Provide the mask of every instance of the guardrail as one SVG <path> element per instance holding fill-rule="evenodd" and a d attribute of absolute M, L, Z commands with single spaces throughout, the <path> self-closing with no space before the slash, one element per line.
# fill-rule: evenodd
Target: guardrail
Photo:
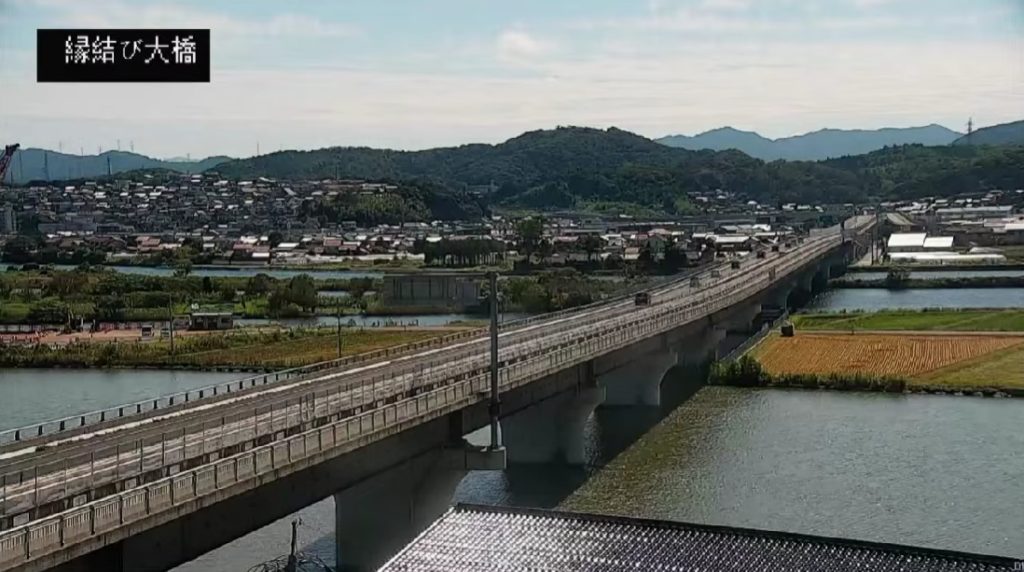
<path fill-rule="evenodd" d="M 18 565 L 94 537 L 108 534 L 126 524 L 141 521 L 192 501 L 203 507 L 206 496 L 238 485 L 238 492 L 258 485 L 257 477 L 272 472 L 281 477 L 298 468 L 299 463 L 317 455 L 335 455 L 467 405 L 485 400 L 488 383 L 487 359 L 474 359 L 431 365 L 447 382 L 416 395 L 417 379 L 414 374 L 391 375 L 387 383 L 352 386 L 345 391 L 360 391 L 360 403 L 375 403 L 375 408 L 332 420 L 355 402 L 354 394 L 343 398 L 340 386 L 336 388 L 334 401 L 328 396 L 316 404 L 317 390 L 291 403 L 296 410 L 275 421 L 273 414 L 261 420 L 259 407 L 252 412 L 254 426 L 268 422 L 271 429 L 296 422 L 301 430 L 314 419 L 328 419 L 327 424 L 257 447 L 22 525 L 0 533 L 0 568 Z M 678 300 L 667 301 L 577 330 L 562 331 L 552 340 L 525 343 L 518 355 L 508 356 L 498 376 L 505 391 L 661 333 L 740 302 L 804 265 L 807 261 L 836 246 L 830 241 L 822 241 L 766 267 L 745 273 L 735 289 L 736 275 Z M 401 398 L 392 403 L 386 403 L 392 394 Z"/>
<path fill-rule="evenodd" d="M 413 351 L 443 346 L 453 342 L 485 335 L 486 329 L 477 328 L 433 338 L 316 363 L 209 385 L 180 392 L 160 396 L 150 399 L 127 403 L 31 425 L 0 431 L 0 446 L 24 440 L 57 434 L 74 429 L 145 414 L 198 400 L 260 386 L 270 385 L 278 381 L 290 380 L 344 366 L 369 362 L 400 355 Z"/>

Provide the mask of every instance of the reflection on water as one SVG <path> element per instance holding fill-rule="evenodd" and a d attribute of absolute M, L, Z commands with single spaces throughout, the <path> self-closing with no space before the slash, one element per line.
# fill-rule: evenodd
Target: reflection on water
<path fill-rule="evenodd" d="M 1011 399 L 785 390 L 755 390 L 707 387 L 691 399 L 567 499 L 564 508 L 634 516 L 825 535 L 1024 557 L 1024 514 L 1018 508 L 1024 495 L 1024 481 L 1012 476 L 1024 474 L 1024 433 L 1019 430 L 1021 403 Z"/>
<path fill-rule="evenodd" d="M 817 310 L 822 311 L 859 310 L 874 311 L 888 309 L 953 308 L 1005 308 L 1024 307 L 1024 289 L 1016 288 L 951 288 L 891 290 L 882 288 L 841 288 L 828 290 L 814 297 L 808 304 L 805 309 L 809 311 Z"/>

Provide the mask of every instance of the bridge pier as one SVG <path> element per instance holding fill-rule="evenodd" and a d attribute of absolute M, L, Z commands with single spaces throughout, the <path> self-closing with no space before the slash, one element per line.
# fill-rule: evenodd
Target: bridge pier
<path fill-rule="evenodd" d="M 640 355 L 634 360 L 598 376 L 599 383 L 608 390 L 605 404 L 619 406 L 643 405 L 650 406 L 659 406 L 661 402 L 661 383 L 668 370 L 677 363 L 678 351 L 665 348 L 655 352 Z"/>
<path fill-rule="evenodd" d="M 736 332 L 744 334 L 752 333 L 753 328 L 753 323 L 756 317 L 760 314 L 762 307 L 761 303 L 753 303 L 738 308 L 727 317 L 724 323 L 727 332 Z"/>
<path fill-rule="evenodd" d="M 718 347 L 727 335 L 727 329 L 724 324 L 712 326 L 684 339 L 683 348 L 678 354 L 678 365 L 685 367 L 699 367 L 718 358 Z"/>
<path fill-rule="evenodd" d="M 509 463 L 549 463 L 563 461 L 568 464 L 578 465 L 585 463 L 584 438 L 584 425 L 598 405 L 605 401 L 606 388 L 590 386 L 564 392 L 502 419 L 501 424 L 502 442 L 507 451 Z"/>
<path fill-rule="evenodd" d="M 401 463 L 384 472 L 334 494 L 335 506 L 336 570 L 348 572 L 362 572 L 375 570 L 410 540 L 449 508 L 456 488 L 469 470 L 501 470 L 505 468 L 504 451 L 494 452 L 464 445 L 460 447 L 446 448 L 430 452 Z"/>

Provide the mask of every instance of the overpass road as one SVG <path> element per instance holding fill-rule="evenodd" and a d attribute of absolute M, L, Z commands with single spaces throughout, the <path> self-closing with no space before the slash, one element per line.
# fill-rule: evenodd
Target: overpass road
<path fill-rule="evenodd" d="M 58 547 L 85 536 L 97 534 L 97 507 L 118 498 L 118 522 L 124 524 L 126 512 L 148 513 L 159 509 L 147 494 L 144 510 L 124 499 L 166 485 L 172 498 L 183 477 L 212 467 L 216 481 L 226 460 L 249 456 L 253 472 L 258 472 L 261 451 L 274 452 L 284 443 L 291 460 L 291 442 L 320 428 L 332 428 L 331 441 L 338 442 L 340 423 L 345 422 L 347 436 L 410 419 L 457 398 L 455 387 L 473 388 L 463 399 L 486 400 L 486 378 L 490 365 L 488 340 L 483 334 L 440 346 L 293 378 L 270 385 L 180 404 L 175 407 L 0 446 L 0 527 L 8 529 L 0 532 L 0 569 L 34 555 L 32 546 L 54 548 L 53 534 L 59 535 Z M 749 258 L 737 269 L 723 263 L 673 279 L 653 289 L 652 305 L 638 308 L 629 296 L 515 323 L 500 333 L 499 368 L 502 389 L 534 379 L 544 371 L 586 358 L 591 353 L 627 346 L 638 339 L 700 319 L 796 273 L 842 244 L 841 232 L 836 228 L 813 234 L 793 249 L 767 253 L 764 259 Z M 847 224 L 847 231 L 863 229 L 872 219 L 863 216 Z M 77 517 L 88 510 L 88 534 L 84 533 Z M 194 497 L 199 495 L 199 476 L 190 478 Z M 242 478 L 236 460 L 233 479 Z M 696 275 L 699 285 L 690 285 Z"/>

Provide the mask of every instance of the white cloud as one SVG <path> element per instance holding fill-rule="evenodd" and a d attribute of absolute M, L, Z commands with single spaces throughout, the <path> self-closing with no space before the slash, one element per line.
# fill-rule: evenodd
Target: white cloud
<path fill-rule="evenodd" d="M 553 48 L 553 44 L 539 39 L 522 30 L 509 29 L 502 32 L 497 39 L 497 53 L 499 60 L 508 63 L 523 63 L 533 61 L 550 53 Z"/>
<path fill-rule="evenodd" d="M 751 5 L 751 0 L 704 0 L 701 4 L 702 7 L 710 10 L 725 11 L 743 11 L 748 9 Z"/>

